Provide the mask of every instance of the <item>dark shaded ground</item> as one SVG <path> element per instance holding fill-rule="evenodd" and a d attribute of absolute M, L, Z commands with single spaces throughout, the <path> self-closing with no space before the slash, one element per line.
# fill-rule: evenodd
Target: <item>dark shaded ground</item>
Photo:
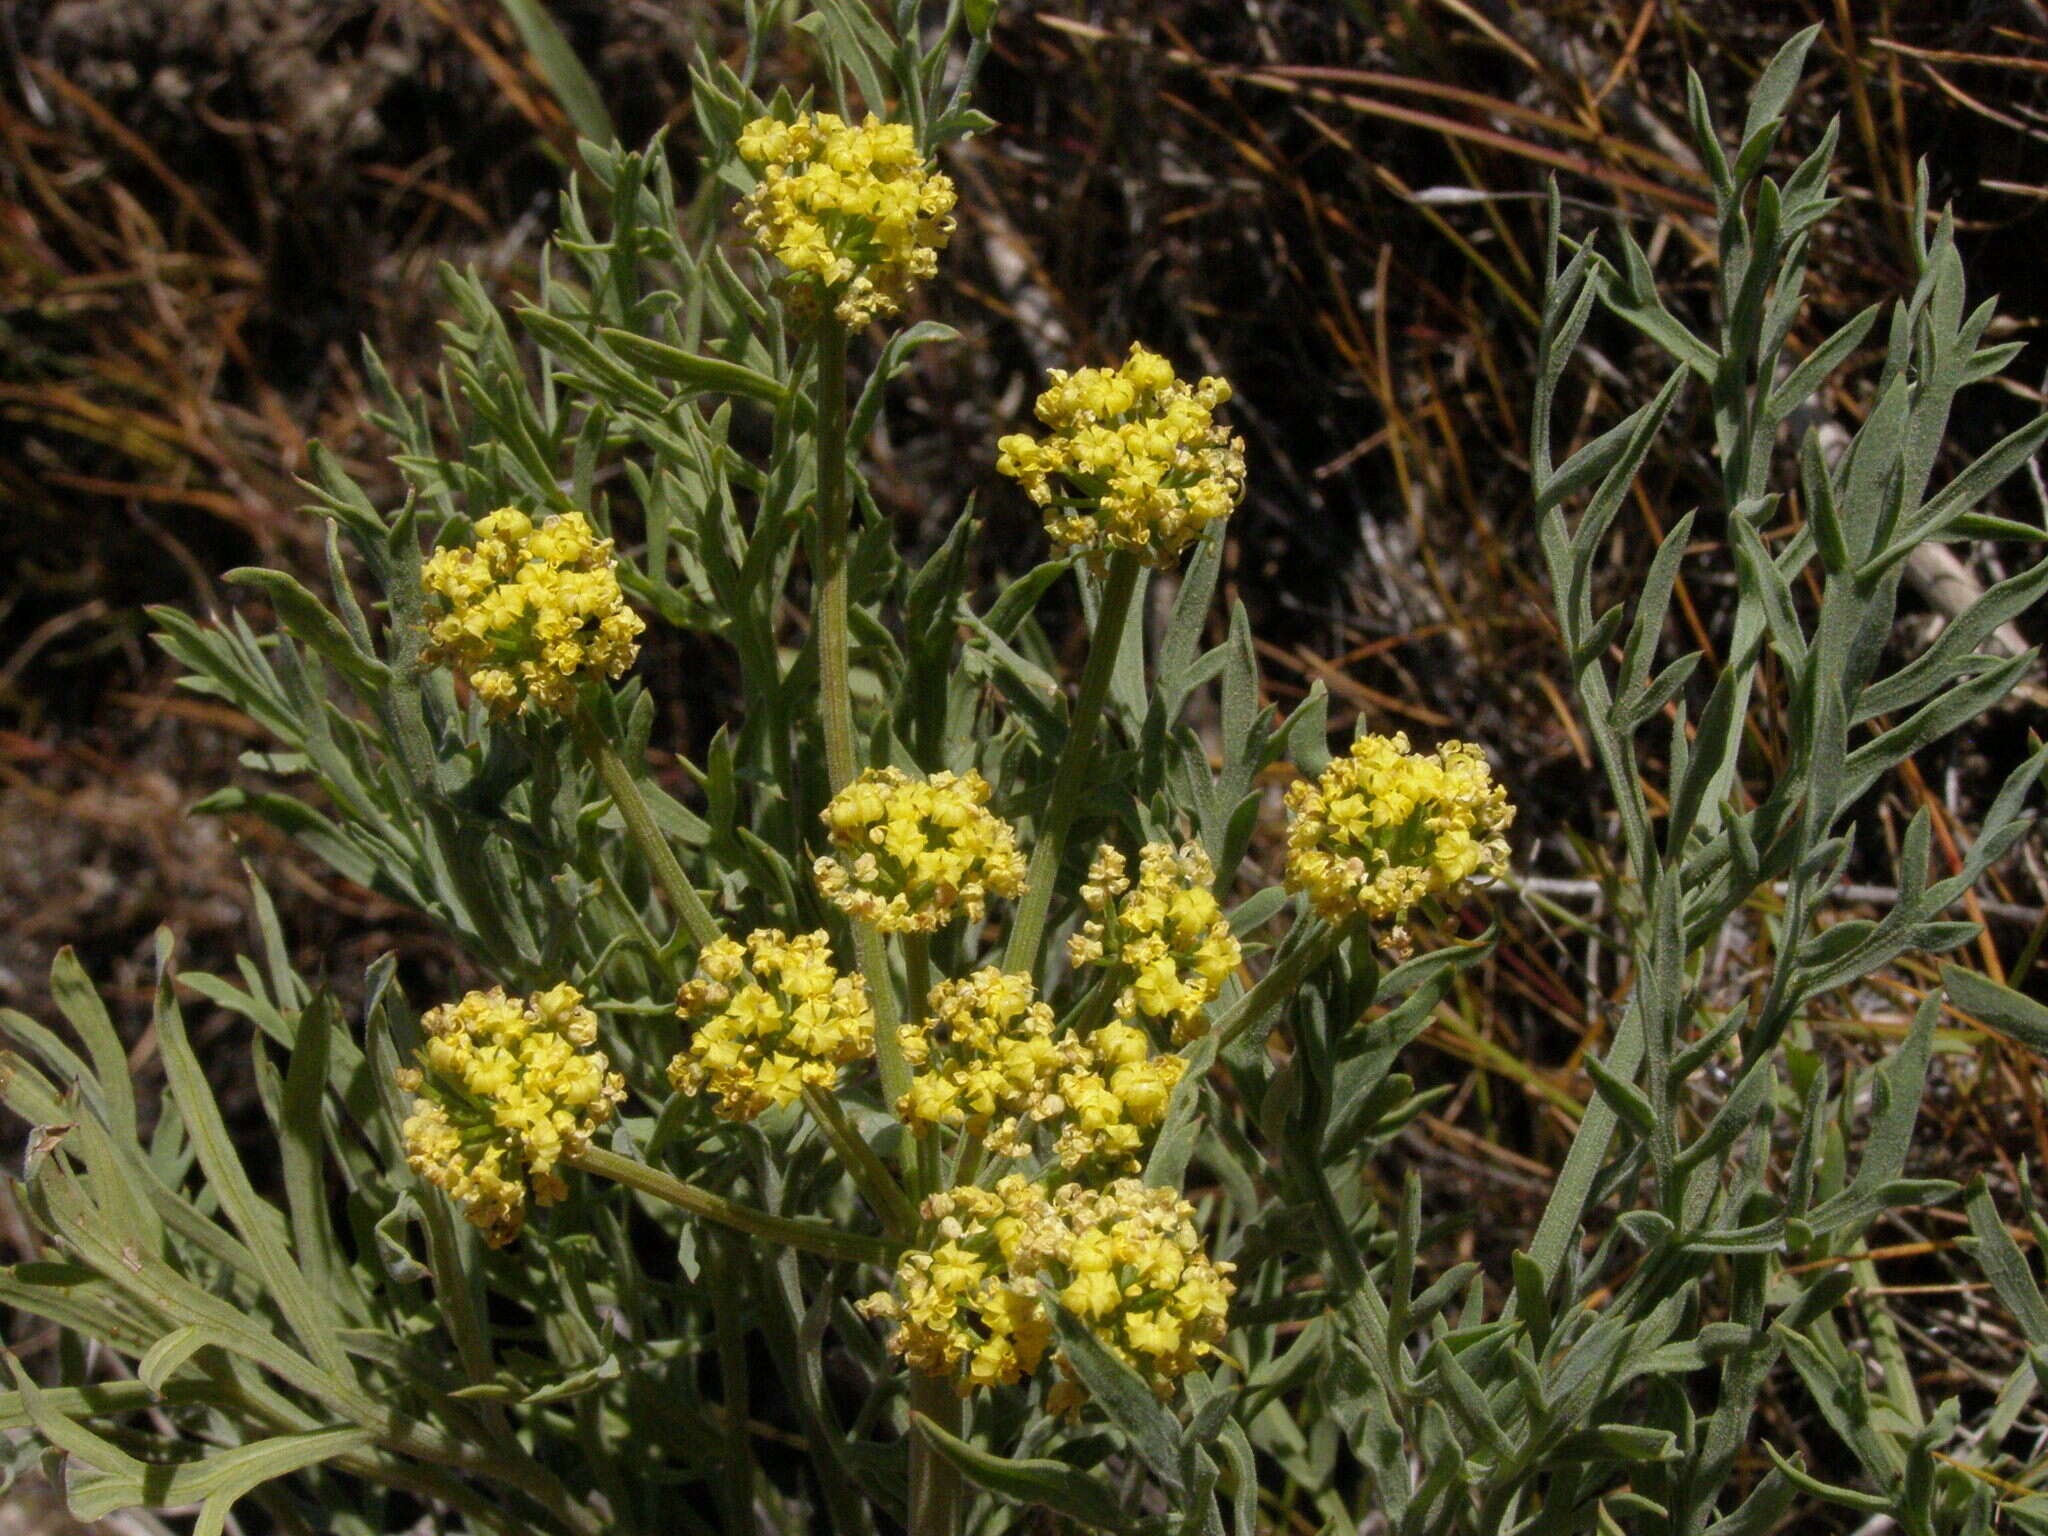
<path fill-rule="evenodd" d="M 1254 489 L 1233 525 L 1232 591 L 1251 607 L 1278 701 L 1318 678 L 1378 726 L 1485 740 L 1520 806 L 1519 862 L 1550 877 L 1596 875 L 1605 817 L 1546 615 L 1522 461 L 1543 178 L 1556 171 L 1576 229 L 1628 218 L 1670 279 L 1704 302 L 1701 185 L 1683 141 L 1683 70 L 1696 67 L 1725 118 L 1779 40 L 1810 20 L 1827 24 L 1783 142 L 1801 151 L 1839 114 L 1841 211 L 1815 251 L 1816 306 L 1799 342 L 1905 284 L 1911 165 L 1927 157 L 1937 203 L 1953 200 L 1976 292 L 2003 292 L 2009 338 L 2034 340 L 2048 299 L 2048 14 L 2036 0 L 1906 6 L 1812 0 L 1709 4 L 1108 0 L 1106 4 L 1006 5 L 981 101 L 1002 128 L 957 156 L 963 227 L 930 306 L 966 333 L 960 347 L 927 352 L 876 451 L 878 493 L 914 536 L 933 537 L 979 492 L 991 576 L 1031 559 L 1034 525 L 990 467 L 993 438 L 1023 414 L 1042 368 L 1119 354 L 1131 335 L 1236 382 Z M 36 1009 L 53 947 L 73 941 L 130 1012 L 146 993 L 149 932 L 168 921 L 193 963 L 216 969 L 249 940 L 239 855 L 263 872 L 309 968 L 345 981 L 394 944 L 430 970 L 455 963 L 413 920 L 277 847 L 257 827 L 182 818 L 255 738 L 239 718 L 174 692 L 139 611 L 149 601 L 220 611 L 219 571 L 254 559 L 308 563 L 318 547 L 291 481 L 316 435 L 387 495 L 395 484 L 364 414 L 358 339 L 367 336 L 403 381 L 432 381 L 437 261 L 472 263 L 508 295 L 530 284 L 572 136 L 545 83 L 490 0 L 21 0 L 0 14 L 0 716 L 0 1003 Z M 1428 1071 L 1461 1087 L 1408 1147 L 1445 1199 L 1477 1211 L 1502 1245 L 1526 1220 L 1568 1123 L 1552 1101 L 1586 1094 L 1570 1062 L 1597 982 L 1522 915 L 1461 1032 L 1438 1030 Z M 730 51 L 732 6 L 563 0 L 553 7 L 630 140 L 666 125 L 687 167 L 686 57 L 699 36 Z M 2048 1155 L 2031 1067 L 1991 1046 L 1951 1063 L 1933 1146 L 1972 1169 Z M 2040 715 L 2038 693 L 1888 788 L 1881 824 L 1931 804 L 1943 834 L 1958 839 Z M 1610 578 L 1628 583 L 1660 527 L 1710 495 L 1698 401 L 1657 452 Z M 2000 872 L 1981 963 L 2028 961 L 2048 886 L 2033 848 Z M 1654 388 L 1633 339 L 1596 323 L 1593 420 L 1608 420 Z M 669 641 L 647 663 L 681 720 L 716 720 L 722 666 L 685 666 Z M 1982 447 L 2040 405 L 2037 390 L 1986 390 L 1957 424 L 1957 455 Z M 1717 635 L 1727 593 L 1704 581 L 1685 594 L 1700 634 Z M 1993 580 L 2017 550 L 1965 547 L 1963 579 Z M 2002 511 L 2038 522 L 2037 485 L 2019 481 Z M 1939 608 L 1924 600 L 1899 643 L 1923 644 Z M 1854 424 L 1854 389 L 1816 403 L 1822 416 Z M 2040 377 L 2048 354 L 2030 346 L 2017 376 Z"/>

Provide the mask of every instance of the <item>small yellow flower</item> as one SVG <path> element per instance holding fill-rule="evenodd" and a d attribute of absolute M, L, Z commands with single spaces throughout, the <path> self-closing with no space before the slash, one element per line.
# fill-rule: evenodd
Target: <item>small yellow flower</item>
<path fill-rule="evenodd" d="M 1012 828 L 986 808 L 991 788 L 977 772 L 960 776 L 945 771 L 920 780 L 892 767 L 867 770 L 833 797 L 821 815 L 839 857 L 819 857 L 813 868 L 819 892 L 849 915 L 885 931 L 931 933 L 960 915 L 979 922 L 989 895 L 1014 898 L 1022 888 L 1025 867 Z"/>
<path fill-rule="evenodd" d="M 565 983 L 527 999 L 508 997 L 501 989 L 467 994 L 460 1002 L 433 1008 L 420 1022 L 426 1037 L 416 1056 L 417 1066 L 399 1070 L 398 1085 L 417 1096 L 401 1131 L 413 1171 L 449 1195 L 494 1248 L 513 1241 L 523 1224 L 528 1199 L 545 1206 L 567 1195 L 556 1165 L 582 1152 L 625 1094 L 624 1083 L 594 1046 L 598 1022 L 575 988 Z"/>
<path fill-rule="evenodd" d="M 901 1031 L 903 1052 L 914 1073 L 910 1088 L 896 1103 L 897 1115 L 920 1137 L 938 1125 L 964 1128 L 999 1156 L 1026 1156 L 1025 1128 L 1056 1114 L 1060 1106 L 1052 1091 L 1062 1069 L 1076 1059 L 1073 1047 L 1055 1040 L 1052 1008 L 1038 999 L 1030 976 L 987 967 L 964 979 L 943 981 L 930 992 L 928 1018 Z"/>
<path fill-rule="evenodd" d="M 823 930 L 791 938 L 779 929 L 752 932 L 745 945 L 723 938 L 706 947 L 699 959 L 700 977 L 683 985 L 678 994 L 678 1015 L 700 1021 L 686 1049 L 671 1060 L 667 1076 L 678 1093 L 714 1092 L 718 1115 L 741 1122 L 795 1100 L 806 1085 L 834 1091 L 842 1066 L 874 1054 L 874 1019 L 863 977 L 840 974 L 832 965 L 828 937 Z"/>
<path fill-rule="evenodd" d="M 1453 740 L 1431 755 L 1411 752 L 1405 733 L 1361 736 L 1314 781 L 1299 780 L 1288 788 L 1287 889 L 1307 892 L 1318 912 L 1333 923 L 1359 915 L 1397 921 L 1426 896 L 1455 903 L 1477 883 L 1499 878 L 1507 869 L 1508 851 L 1504 834 L 1515 814 L 1477 746 Z"/>
<path fill-rule="evenodd" d="M 1122 974 L 1126 981 L 1114 1004 L 1118 1017 L 1171 1022 L 1174 1044 L 1184 1044 L 1207 1031 L 1205 1008 L 1241 963 L 1241 949 L 1214 895 L 1214 869 L 1204 850 L 1192 842 L 1176 851 L 1170 844 L 1152 843 L 1141 849 L 1139 881 L 1131 895 L 1121 855 L 1106 845 L 1098 854 L 1081 897 L 1094 914 L 1069 940 L 1069 956 L 1075 966 L 1096 965 Z"/>
<path fill-rule="evenodd" d="M 918 154 L 910 126 L 883 123 L 871 114 L 857 127 L 830 113 L 806 114 L 786 123 L 768 117 L 753 122 L 741 133 L 737 150 L 760 178 L 747 199 L 745 222 L 761 249 L 785 265 L 789 292 L 800 307 L 830 306 L 837 323 L 852 331 L 901 308 L 915 284 L 935 274 L 937 252 L 945 247 L 955 227 L 953 183 Z"/>
<path fill-rule="evenodd" d="M 634 660 L 643 622 L 625 603 L 616 575 L 612 540 L 598 538 L 581 512 L 550 516 L 537 526 L 520 510 L 505 507 L 476 523 L 474 545 L 439 549 L 423 564 L 422 585 L 440 610 L 429 630 L 425 659 L 457 668 L 494 713 L 503 716 L 522 711 L 568 712 L 574 707 L 577 689 L 585 681 L 618 678 Z"/>
<path fill-rule="evenodd" d="M 1016 480 L 1045 515 L 1048 535 L 1056 542 L 1098 560 L 1113 550 L 1128 550 L 1149 566 L 1169 568 L 1208 524 L 1234 511 L 1244 492 L 1243 443 L 1214 421 L 1212 412 L 1231 397 L 1231 386 L 1222 378 L 1206 377 L 1193 386 L 1179 380 L 1168 361 L 1135 342 L 1121 367 L 1054 371 L 1036 406 L 1038 419 L 1052 430 L 1043 440 L 1016 433 L 999 440 L 998 471 Z"/>

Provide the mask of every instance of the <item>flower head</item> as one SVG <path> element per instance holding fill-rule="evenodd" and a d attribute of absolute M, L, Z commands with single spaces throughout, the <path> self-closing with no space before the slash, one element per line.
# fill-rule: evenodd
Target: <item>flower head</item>
<path fill-rule="evenodd" d="M 635 658 L 642 620 L 625 604 L 615 571 L 612 540 L 598 538 L 581 512 L 552 515 L 536 526 L 524 512 L 507 507 L 478 520 L 474 545 L 438 549 L 422 567 L 422 585 L 440 606 L 429 632 L 427 659 L 455 666 L 497 715 L 526 711 L 569 712 L 582 681 L 619 677 Z"/>
<path fill-rule="evenodd" d="M 790 292 L 804 305 L 829 304 L 838 323 L 851 330 L 899 309 L 916 283 L 935 274 L 937 252 L 945 247 L 955 226 L 953 183 L 918 154 L 913 130 L 906 124 L 884 124 L 871 114 L 857 127 L 830 113 L 803 114 L 790 123 L 764 117 L 745 127 L 737 150 L 760 178 L 747 200 L 745 223 L 760 247 L 788 268 Z"/>
<path fill-rule="evenodd" d="M 1197 1368 L 1224 1340 L 1233 1265 L 1210 1260 L 1194 1223 L 1194 1209 L 1176 1192 L 1126 1177 L 1098 1190 L 1074 1183 L 1060 1187 L 1050 1198 L 1050 1219 L 1034 1226 L 1020 1246 L 1016 1266 L 1039 1275 L 1047 1289 L 1163 1400 L 1172 1394 L 1174 1380 Z M 1054 1412 L 1076 1413 L 1086 1394 L 1061 1356 L 1062 1379 L 1047 1395 L 1047 1407 Z"/>
<path fill-rule="evenodd" d="M 753 931 L 745 945 L 723 938 L 706 947 L 698 958 L 701 975 L 678 990 L 678 1014 L 699 1021 L 687 1048 L 672 1059 L 667 1072 L 672 1086 L 684 1094 L 709 1090 L 717 1095 L 716 1113 L 729 1120 L 750 1120 L 769 1109 L 793 1102 L 805 1086 L 834 1090 L 841 1067 L 874 1053 L 874 1018 L 863 978 L 841 974 L 833 967 L 827 936 L 822 930 L 792 938 L 779 929 Z"/>
<path fill-rule="evenodd" d="M 1164 1120 L 1172 1091 L 1186 1071 L 1186 1059 L 1176 1054 L 1155 1054 L 1145 1033 L 1130 1023 L 1112 1022 L 1094 1031 L 1078 1048 L 1069 1047 L 1072 1063 L 1058 1079 L 1059 1128 L 1053 1153 L 1066 1171 L 1136 1173 L 1147 1144 Z"/>
<path fill-rule="evenodd" d="M 1515 813 L 1476 745 L 1453 741 L 1431 754 L 1413 753 L 1404 733 L 1391 736 L 1362 735 L 1314 781 L 1299 780 L 1288 788 L 1287 889 L 1308 892 L 1318 912 L 1334 923 L 1359 915 L 1395 922 L 1425 897 L 1459 900 L 1474 883 L 1500 877 L 1506 870 L 1508 853 L 1504 833 Z"/>
<path fill-rule="evenodd" d="M 1069 940 L 1069 955 L 1075 966 L 1093 965 L 1120 973 L 1127 979 L 1115 1002 L 1118 1018 L 1171 1021 L 1174 1044 L 1183 1044 L 1206 1031 L 1205 1008 L 1241 963 L 1241 948 L 1213 892 L 1214 870 L 1206 853 L 1193 842 L 1177 850 L 1167 843 L 1151 843 L 1140 851 L 1140 876 L 1134 893 L 1124 873 L 1123 857 L 1109 846 L 1101 848 L 1081 896 L 1094 915 Z"/>
<path fill-rule="evenodd" d="M 938 1225 L 933 1247 L 906 1251 L 899 1260 L 894 1291 L 875 1294 L 859 1304 L 861 1312 L 896 1324 L 887 1346 L 926 1375 L 950 1377 L 962 1397 L 977 1388 L 1012 1384 L 1037 1371 L 1051 1336 L 1051 1324 L 1040 1299 L 1040 1285 L 1033 1274 L 1013 1268 L 1013 1258 L 1028 1226 L 1044 1220 L 1049 1210 L 1042 1190 L 1019 1175 L 1009 1175 L 990 1190 L 967 1186 L 935 1194 L 926 1200 L 923 1214 Z"/>
<path fill-rule="evenodd" d="M 420 1022 L 426 1037 L 416 1056 L 417 1065 L 398 1072 L 400 1087 L 417 1095 L 402 1133 L 413 1170 L 456 1201 L 493 1247 L 511 1242 L 521 1228 L 529 1195 L 543 1206 L 567 1195 L 556 1165 L 584 1150 L 626 1090 L 595 1045 L 597 1021 L 575 988 L 565 983 L 529 998 L 508 997 L 501 989 L 468 993 L 461 1001 L 431 1009 Z"/>
<path fill-rule="evenodd" d="M 1037 416 L 1052 431 L 1043 440 L 1017 433 L 1000 439 L 998 470 L 1015 479 L 1045 514 L 1048 534 L 1056 542 L 1095 558 L 1125 549 L 1154 567 L 1168 568 L 1209 523 L 1228 515 L 1242 498 L 1244 487 L 1243 443 L 1214 421 L 1212 412 L 1232 395 L 1227 381 L 1207 376 L 1192 386 L 1179 380 L 1167 360 L 1135 343 L 1121 367 L 1052 371 L 1049 386 L 1037 400 Z"/>
<path fill-rule="evenodd" d="M 920 1372 L 950 1377 L 963 1397 L 978 1387 L 1010 1384 L 1035 1372 L 1052 1339 L 1048 1303 L 1055 1299 L 1165 1399 L 1176 1381 L 1212 1353 L 1224 1338 L 1232 1265 L 1210 1261 L 1195 1228 L 1193 1209 L 1173 1191 L 1122 1178 L 1101 1191 L 1070 1183 L 1048 1194 L 1020 1175 L 1009 1175 L 991 1191 L 966 1186 L 931 1196 L 924 1213 L 937 1227 L 934 1247 L 906 1252 L 899 1262 L 894 1293 L 883 1292 L 860 1303 L 862 1312 L 897 1324 L 887 1345 Z M 1063 1380 L 1048 1393 L 1049 1408 L 1075 1413 L 1086 1398 L 1062 1360 Z"/>
<path fill-rule="evenodd" d="M 839 855 L 818 858 L 813 873 L 820 892 L 849 915 L 886 931 L 931 933 L 961 914 L 979 922 L 988 896 L 1016 897 L 1023 885 L 1024 865 L 1011 827 L 986 808 L 991 788 L 979 774 L 941 772 L 920 780 L 893 767 L 867 770 L 833 797 L 821 815 Z"/>
<path fill-rule="evenodd" d="M 913 1073 L 910 1089 L 896 1102 L 897 1115 L 920 1137 L 936 1125 L 962 1127 L 1001 1156 L 1021 1156 L 1028 1150 L 1022 1136 L 1026 1121 L 1035 1123 L 1056 1114 L 1061 1104 L 1053 1092 L 1059 1073 L 1077 1057 L 1072 1044 L 1055 1040 L 1052 1008 L 1038 999 L 1030 976 L 987 967 L 964 979 L 943 981 L 930 992 L 928 1017 L 902 1030 L 902 1048 Z"/>

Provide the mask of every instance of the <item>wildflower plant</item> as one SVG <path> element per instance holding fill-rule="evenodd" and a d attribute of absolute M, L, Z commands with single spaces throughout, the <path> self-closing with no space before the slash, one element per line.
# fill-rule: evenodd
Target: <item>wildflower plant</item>
<path fill-rule="evenodd" d="M 1805 1032 L 1805 1009 L 1907 956 L 1950 951 L 1974 930 L 1944 915 L 2026 833 L 2037 751 L 1937 879 L 1925 813 L 1903 833 L 1891 915 L 1819 923 L 1878 781 L 2009 691 L 2030 658 L 1990 659 L 1975 644 L 2048 588 L 2048 563 L 2002 581 L 1914 661 L 1887 665 L 1902 560 L 1927 539 L 2040 537 L 1977 508 L 2048 436 L 2035 421 L 1929 492 L 1950 408 L 2013 355 L 1984 340 L 1947 221 L 1920 221 L 1919 287 L 1893 311 L 1871 410 L 1838 462 L 1809 439 L 1780 483 L 1776 430 L 1878 324 L 1873 311 L 1797 362 L 1786 356 L 1808 241 L 1824 237 L 1832 135 L 1781 185 L 1764 173 L 1811 31 L 1765 69 L 1732 160 L 1694 90 L 1694 128 L 1718 206 L 1719 319 L 1704 335 L 1666 309 L 1642 251 L 1569 240 L 1552 201 L 1531 484 L 1570 669 L 1612 795 L 1624 1003 L 1588 1037 L 1588 1096 L 1531 1244 L 1498 1274 L 1447 1257 L 1413 1171 L 1387 1183 L 1394 1141 L 1428 1106 L 1401 1057 L 1491 955 L 1487 908 L 1515 895 L 1513 797 L 1478 745 L 1360 732 L 1333 754 L 1320 690 L 1284 718 L 1264 704 L 1242 608 L 1203 646 L 1245 468 L 1221 379 L 1187 384 L 1159 351 L 1054 376 L 1028 432 L 989 450 L 1045 524 L 1049 559 L 989 602 L 968 587 L 973 517 L 913 562 L 864 487 L 860 452 L 912 350 L 953 334 L 907 311 L 934 298 L 955 201 L 939 157 L 986 122 L 966 104 L 993 8 L 820 1 L 799 23 L 821 49 L 824 109 L 706 58 L 693 82 L 704 194 L 679 206 L 667 153 L 586 144 L 537 293 L 506 316 L 473 278 L 449 273 L 448 397 L 430 407 L 372 369 L 410 494 L 381 508 L 323 451 L 308 484 L 328 529 L 329 595 L 272 570 L 234 573 L 269 602 L 276 628 L 159 615 L 191 686 L 240 708 L 277 740 L 254 764 L 299 790 L 223 790 L 205 808 L 260 815 L 346 877 L 438 923 L 488 985 L 417 1011 L 387 957 L 365 976 L 360 1017 L 299 973 L 259 886 L 262 955 L 230 978 L 179 970 L 165 940 L 152 1018 L 167 1094 L 139 1096 L 112 1019 L 68 954 L 52 978 L 70 1037 L 9 1013 L 0 1097 L 34 1127 L 18 1187 L 47 1252 L 0 1275 L 0 1300 L 63 1330 L 53 1381 L 14 1362 L 0 1422 L 56 1473 L 77 1515 L 193 1506 L 209 1534 L 244 1500 L 286 1530 L 997 1532 L 1060 1529 L 1254 1536 L 1283 1485 L 1331 1531 L 1767 1533 L 1801 1500 L 1956 1533 L 2048 1526 L 2015 1430 L 2048 1370 L 2048 1299 L 1981 1185 L 1965 1201 L 1975 1253 L 2030 1347 L 1984 1405 L 1928 1404 L 1904 1367 L 1866 1245 L 1874 1222 L 1956 1193 L 1907 1169 L 1942 993 L 1878 1066 L 1831 1073 Z M 1722 502 L 1672 526 L 1629 602 L 1598 608 L 1598 566 L 1649 445 L 1690 391 L 1709 415 Z M 648 767 L 655 714 L 633 647 L 663 629 L 727 653 L 748 704 L 665 788 Z M 1556 400 L 1596 306 L 1671 355 L 1668 386 L 1559 460 Z M 273 1158 L 230 1136 L 182 1017 L 193 996 L 246 1022 Z M 1674 584 L 1712 524 L 1736 593 L 1731 647 L 1661 659 Z M 1850 1458 L 1826 1475 L 1759 1436 L 1758 1398 L 1772 1372 L 1795 1377 Z M 2048 1014 L 1990 979 L 1947 970 L 1952 1004 L 2039 1048 Z M 1704 954 L 1764 902 L 1756 986 L 1732 1000 L 1702 985 Z M 1091 632 L 1070 693 L 1032 609 L 1071 575 Z M 1251 853 L 1271 770 L 1293 772 L 1271 880 Z M 1158 570 L 1179 576 L 1156 641 L 1131 622 Z M 1775 781 L 1751 791 L 1745 731 L 1770 729 Z M 1746 729 L 1751 697 L 1775 685 L 1784 708 Z M 1859 1331 L 1893 1368 L 1872 1384 Z"/>

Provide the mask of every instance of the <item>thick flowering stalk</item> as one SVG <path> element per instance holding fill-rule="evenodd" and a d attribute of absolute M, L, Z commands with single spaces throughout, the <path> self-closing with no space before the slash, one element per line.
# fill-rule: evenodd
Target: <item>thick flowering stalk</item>
<path fill-rule="evenodd" d="M 959 917 L 980 921 L 989 896 L 1014 897 L 1022 886 L 1024 863 L 1009 825 L 986 808 L 991 786 L 977 773 L 958 775 L 943 771 L 922 780 L 890 767 L 867 770 L 835 795 L 821 815 L 837 853 L 816 859 L 813 875 L 820 893 L 855 920 L 885 932 L 929 935 Z"/>
<path fill-rule="evenodd" d="M 1360 917 L 1397 923 L 1425 897 L 1455 903 L 1477 884 L 1499 878 L 1507 869 L 1508 848 L 1503 835 L 1515 813 L 1476 745 L 1453 741 L 1430 755 L 1411 752 L 1405 733 L 1391 736 L 1362 735 L 1314 781 L 1299 780 L 1288 789 L 1287 889 L 1307 892 L 1318 913 L 1335 925 Z"/>
<path fill-rule="evenodd" d="M 1036 403 L 1036 415 L 1051 431 L 1043 440 L 1016 433 L 1000 439 L 998 471 L 1017 480 L 1031 500 L 1044 511 L 1048 535 L 1056 542 L 1099 563 L 1114 551 L 1124 551 L 1153 567 L 1170 568 L 1209 523 L 1228 515 L 1242 499 L 1245 481 L 1243 443 L 1214 421 L 1212 412 L 1232 396 L 1227 380 L 1207 376 L 1192 386 L 1180 380 L 1166 359 L 1135 342 L 1121 367 L 1055 371 Z"/>
<path fill-rule="evenodd" d="M 784 287 L 798 315 L 828 309 L 838 326 L 851 331 L 899 310 L 915 285 L 936 273 L 936 253 L 945 247 L 955 227 L 953 183 L 920 155 L 910 125 L 880 122 L 872 113 L 857 127 L 830 113 L 804 114 L 787 123 L 769 117 L 753 121 L 739 135 L 738 152 L 760 179 L 747 198 L 746 225 L 759 246 L 787 269 Z"/>
<path fill-rule="evenodd" d="M 1107 844 L 1099 850 L 1081 895 L 1093 914 L 1068 940 L 1069 957 L 1076 968 L 1095 965 L 1123 982 L 1114 1004 L 1118 1018 L 1171 1023 L 1173 1044 L 1183 1045 L 1207 1031 L 1206 1008 L 1242 962 L 1241 948 L 1215 896 L 1213 865 L 1200 846 L 1150 843 L 1140 851 L 1140 875 L 1133 893 L 1122 853 Z"/>
<path fill-rule="evenodd" d="M 527 514 L 510 506 L 477 521 L 474 545 L 438 549 L 423 565 L 420 582 L 441 608 L 430 628 L 425 659 L 455 667 L 496 715 L 574 712 L 583 682 L 617 679 L 635 660 L 643 621 L 625 603 L 614 569 L 612 540 L 598 537 L 582 512 L 551 515 L 536 525 Z"/>
<path fill-rule="evenodd" d="M 874 1053 L 874 1019 L 864 979 L 842 974 L 833 966 L 827 935 L 822 931 L 792 937 L 777 929 L 753 931 L 744 945 L 726 938 L 706 947 L 699 959 L 700 976 L 683 985 L 678 994 L 677 1014 L 698 1024 L 688 1046 L 671 1060 L 667 1075 L 678 1092 L 715 1094 L 717 1114 L 729 1120 L 750 1121 L 769 1109 L 794 1102 L 807 1087 L 836 1092 L 842 1068 Z"/>
<path fill-rule="evenodd" d="M 1174 1191 L 1120 1178 L 1101 1190 L 1068 1183 L 1050 1193 L 1021 1175 L 1009 1175 L 991 1189 L 959 1187 L 928 1198 L 924 1212 L 936 1228 L 934 1245 L 901 1255 L 894 1289 L 860 1303 L 863 1313 L 895 1324 L 887 1345 L 920 1374 L 949 1382 L 957 1395 L 1013 1384 L 1036 1373 L 1051 1344 L 1050 1300 L 1058 1300 L 1164 1400 L 1172 1396 L 1175 1382 L 1215 1352 L 1226 1335 L 1231 1266 L 1208 1258 L 1189 1204 Z M 1047 1392 L 1046 1407 L 1072 1416 L 1085 1404 L 1086 1395 L 1062 1361 L 1061 1378 Z"/>
<path fill-rule="evenodd" d="M 420 1022 L 426 1037 L 416 1056 L 417 1065 L 398 1071 L 399 1086 L 417 1096 L 402 1131 L 409 1161 L 415 1172 L 448 1195 L 495 1248 L 517 1237 L 529 1202 L 547 1206 L 567 1196 L 557 1165 L 579 1156 L 625 1094 L 624 1081 L 594 1047 L 598 1022 L 575 988 L 565 983 L 528 998 L 509 997 L 500 989 L 469 993 L 459 1002 L 434 1008 Z"/>

